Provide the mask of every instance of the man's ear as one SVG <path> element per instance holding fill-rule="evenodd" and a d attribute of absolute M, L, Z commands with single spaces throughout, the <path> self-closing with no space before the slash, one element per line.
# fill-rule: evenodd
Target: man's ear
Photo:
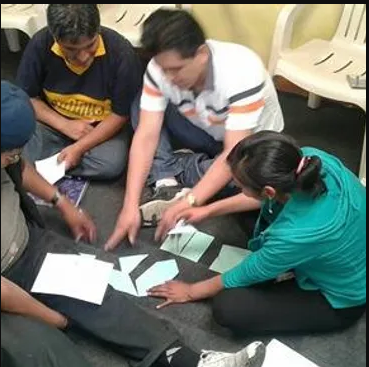
<path fill-rule="evenodd" d="M 205 64 L 208 62 L 209 58 L 209 52 L 208 47 L 205 43 L 198 48 L 196 52 L 195 57 L 196 58 L 202 63 L 200 64 Z"/>

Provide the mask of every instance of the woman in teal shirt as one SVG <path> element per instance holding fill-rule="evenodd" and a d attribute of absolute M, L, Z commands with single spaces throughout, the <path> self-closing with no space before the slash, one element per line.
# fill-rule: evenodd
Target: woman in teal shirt
<path fill-rule="evenodd" d="M 238 266 L 224 274 L 205 281 L 193 284 L 173 282 L 154 288 L 150 292 L 152 296 L 162 297 L 167 300 L 164 304 L 181 303 L 214 297 L 214 316 L 217 322 L 239 334 L 288 332 L 299 333 L 332 331 L 349 327 L 361 317 L 366 307 L 366 191 L 357 178 L 336 158 L 322 151 L 312 148 L 301 148 L 290 138 L 282 134 L 273 132 L 260 132 L 240 142 L 229 155 L 228 161 L 235 180 L 243 190 L 243 194 L 199 208 L 191 208 L 182 216 L 189 222 L 196 222 L 205 218 L 232 212 L 239 212 L 261 208 L 253 239 L 248 244 L 253 253 Z M 292 271 L 295 278 L 282 282 L 275 281 L 283 274 Z"/>

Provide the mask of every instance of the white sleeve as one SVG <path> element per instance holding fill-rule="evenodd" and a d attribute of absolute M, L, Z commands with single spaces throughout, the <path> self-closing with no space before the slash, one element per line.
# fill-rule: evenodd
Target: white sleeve
<path fill-rule="evenodd" d="M 155 64 L 153 60 L 151 60 L 146 70 L 144 77 L 144 82 L 140 105 L 141 109 L 147 111 L 158 112 L 165 111 L 168 101 L 164 95 L 161 86 L 161 80 L 162 76 L 159 69 Z"/>
<path fill-rule="evenodd" d="M 241 130 L 253 130 L 258 126 L 260 117 L 263 111 L 265 104 L 265 82 L 262 83 L 233 95 L 229 99 L 229 106 L 228 117 L 226 121 L 226 130 L 230 130 L 234 131 Z"/>

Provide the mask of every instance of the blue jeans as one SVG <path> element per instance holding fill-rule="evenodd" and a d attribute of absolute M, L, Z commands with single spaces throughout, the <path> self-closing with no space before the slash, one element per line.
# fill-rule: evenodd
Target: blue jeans
<path fill-rule="evenodd" d="M 183 116 L 173 104 L 169 103 L 165 112 L 164 122 L 150 174 L 148 180 L 148 184 L 151 185 L 157 181 L 165 178 L 174 177 L 185 187 L 193 188 L 200 181 L 217 157 L 223 150 L 223 142 L 217 141 L 203 130 L 191 123 L 187 118 Z M 132 106 L 131 115 L 131 121 L 133 129 L 136 130 L 139 122 L 139 108 L 141 93 L 136 98 Z M 232 181 L 222 192 L 220 196 L 231 196 L 239 193 L 239 190 Z M 195 154 L 178 154 L 174 151 L 179 149 L 191 149 Z"/>
<path fill-rule="evenodd" d="M 128 151 L 131 134 L 127 125 L 122 130 L 113 137 L 85 153 L 79 165 L 67 173 L 73 176 L 79 176 L 92 179 L 112 179 L 120 176 L 126 167 L 126 163 L 128 158 Z M 74 143 L 71 139 L 59 132 L 41 123 L 37 123 L 37 128 L 32 138 L 26 145 L 24 149 L 24 155 L 27 160 L 33 163 L 38 160 L 44 159 L 57 153 Z"/>

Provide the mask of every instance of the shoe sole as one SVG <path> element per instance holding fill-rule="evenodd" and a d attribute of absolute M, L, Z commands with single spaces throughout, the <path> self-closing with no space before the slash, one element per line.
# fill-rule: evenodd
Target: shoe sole
<path fill-rule="evenodd" d="M 140 206 L 141 215 L 142 221 L 144 227 L 149 227 L 156 226 L 160 220 L 164 212 L 171 206 L 183 198 L 186 192 L 183 192 L 183 194 L 176 196 L 170 200 L 156 200 L 148 202 Z"/>
<path fill-rule="evenodd" d="M 266 345 L 260 342 L 256 342 L 248 346 L 247 349 L 250 357 L 249 361 L 246 365 L 245 367 L 262 367 L 264 363 L 266 356 Z"/>

